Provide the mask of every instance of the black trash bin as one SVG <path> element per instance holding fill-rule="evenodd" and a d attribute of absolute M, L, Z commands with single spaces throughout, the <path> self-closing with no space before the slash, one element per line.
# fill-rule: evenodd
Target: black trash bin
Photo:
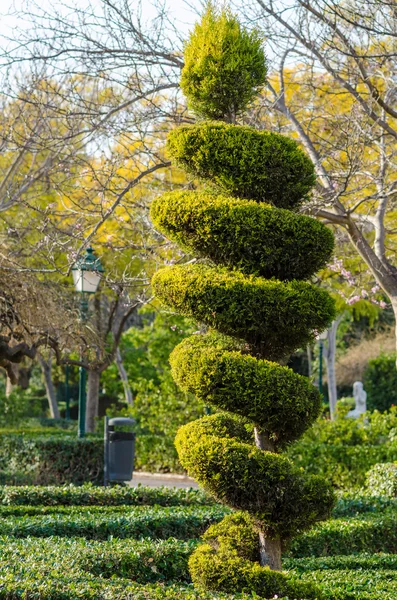
<path fill-rule="evenodd" d="M 136 420 L 127 418 L 111 418 L 105 417 L 104 446 L 104 482 L 105 486 L 112 481 L 120 482 L 131 480 L 134 468 L 135 448 L 135 439 L 136 435 L 134 431 L 117 431 L 114 427 L 128 427 L 133 430 Z"/>

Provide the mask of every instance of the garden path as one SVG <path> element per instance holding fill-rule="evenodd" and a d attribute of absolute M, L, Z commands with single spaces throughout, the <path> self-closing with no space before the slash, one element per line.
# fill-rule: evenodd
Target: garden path
<path fill-rule="evenodd" d="M 146 486 L 153 487 L 165 486 L 165 487 L 188 488 L 198 489 L 198 485 L 192 478 L 183 475 L 170 473 L 170 474 L 142 472 L 133 472 L 133 478 L 128 485 L 136 487 L 139 484 Z"/>

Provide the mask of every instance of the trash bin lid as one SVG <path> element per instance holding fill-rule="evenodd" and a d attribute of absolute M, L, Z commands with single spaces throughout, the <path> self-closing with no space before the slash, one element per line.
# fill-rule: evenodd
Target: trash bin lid
<path fill-rule="evenodd" d="M 132 426 L 136 423 L 135 419 L 128 418 L 122 417 L 116 417 L 118 418 L 113 418 L 109 419 L 108 424 L 110 426 Z"/>

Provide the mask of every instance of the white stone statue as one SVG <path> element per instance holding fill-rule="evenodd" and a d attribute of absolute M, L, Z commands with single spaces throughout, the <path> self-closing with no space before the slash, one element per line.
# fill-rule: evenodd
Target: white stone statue
<path fill-rule="evenodd" d="M 363 383 L 360 381 L 356 381 L 353 385 L 353 395 L 355 402 L 355 408 L 347 413 L 347 417 L 353 418 L 357 418 L 361 415 L 366 412 L 367 408 L 366 406 L 367 394 L 363 387 Z"/>

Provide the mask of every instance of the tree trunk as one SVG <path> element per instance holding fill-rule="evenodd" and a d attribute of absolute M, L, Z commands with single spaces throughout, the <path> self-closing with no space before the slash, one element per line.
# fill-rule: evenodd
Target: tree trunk
<path fill-rule="evenodd" d="M 20 367 L 18 371 L 18 385 L 21 389 L 25 390 L 29 387 L 32 370 L 31 367 Z"/>
<path fill-rule="evenodd" d="M 96 419 L 98 415 L 99 394 L 100 380 L 100 371 L 88 370 L 88 389 L 87 396 L 86 413 L 86 417 L 85 428 L 87 433 L 92 433 L 95 431 Z"/>
<path fill-rule="evenodd" d="M 259 532 L 259 546 L 260 562 L 261 566 L 268 566 L 271 570 L 275 570 L 279 571 L 282 569 L 281 554 L 281 542 L 279 538 L 273 539 L 266 538 L 263 532 Z"/>
<path fill-rule="evenodd" d="M 266 538 L 264 532 L 260 531 L 259 534 L 259 554 L 261 566 L 267 566 L 274 570 L 282 570 L 281 553 L 281 540 L 278 538 L 274 539 Z M 254 431 L 256 447 L 264 451 L 274 451 L 274 444 L 269 439 L 267 435 L 261 432 L 259 428 L 255 427 Z"/>
<path fill-rule="evenodd" d="M 396 369 L 397 367 L 397 296 L 392 296 L 394 297 L 390 297 L 391 302 L 395 319 L 395 334 L 396 352 Z"/>
<path fill-rule="evenodd" d="M 269 439 L 267 435 L 261 431 L 260 430 L 260 429 L 256 427 L 254 428 L 255 442 L 257 447 L 262 450 L 266 451 L 275 452 L 274 445 Z"/>
<path fill-rule="evenodd" d="M 325 349 L 325 355 L 327 366 L 328 392 L 330 411 L 330 416 L 331 420 L 334 420 L 336 415 L 337 393 L 335 360 L 336 356 L 336 340 L 337 330 L 342 318 L 341 316 L 332 322 L 331 326 L 328 330 L 327 346 Z"/>
<path fill-rule="evenodd" d="M 6 398 L 9 398 L 15 386 L 13 384 L 8 376 L 6 378 L 6 391 L 5 389 Z"/>
<path fill-rule="evenodd" d="M 115 357 L 115 361 L 117 365 L 120 378 L 123 384 L 125 397 L 126 401 L 129 406 L 133 406 L 133 396 L 131 388 L 129 384 L 127 372 L 126 372 L 119 347 L 118 347 L 116 351 Z"/>
<path fill-rule="evenodd" d="M 54 385 L 52 379 L 52 364 L 51 355 L 47 362 L 42 355 L 38 353 L 37 355 L 41 368 L 43 375 L 47 398 L 48 400 L 51 418 L 59 419 L 60 415 L 56 397 L 56 393 Z"/>

